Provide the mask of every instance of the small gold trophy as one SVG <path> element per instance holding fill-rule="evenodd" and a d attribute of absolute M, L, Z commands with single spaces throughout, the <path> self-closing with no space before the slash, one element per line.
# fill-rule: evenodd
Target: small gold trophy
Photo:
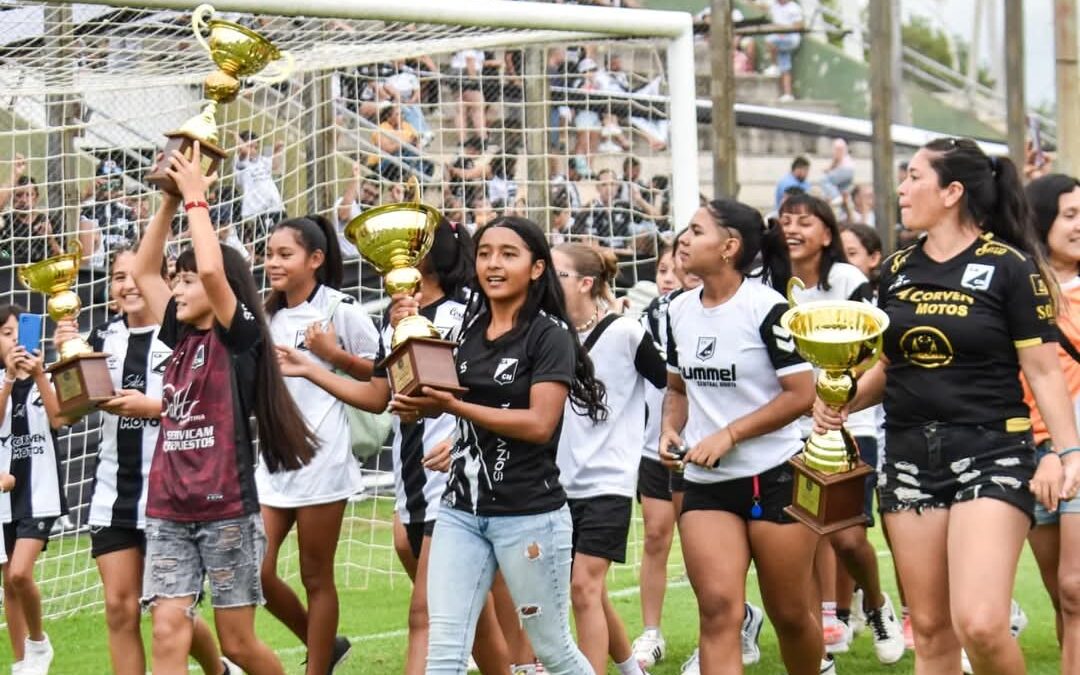
<path fill-rule="evenodd" d="M 102 402 L 113 398 L 115 394 L 107 363 L 108 354 L 95 352 L 82 337 L 66 341 L 60 348 L 60 360 L 46 369 L 52 376 L 62 416 L 73 418 L 81 417 Z M 55 322 L 76 318 L 81 310 L 81 301 L 71 287 L 76 282 L 83 252 L 77 240 L 68 243 L 68 253 L 23 266 L 18 269 L 18 279 L 28 289 L 48 295 L 47 312 Z"/>
<path fill-rule="evenodd" d="M 179 150 L 189 158 L 194 141 L 199 141 L 205 176 L 216 172 L 228 153 L 218 145 L 219 137 L 215 115 L 219 104 L 234 101 L 240 89 L 240 78 L 247 78 L 266 84 L 277 83 L 287 78 L 293 70 L 294 62 L 290 53 L 281 51 L 260 34 L 236 23 L 211 17 L 216 13 L 211 5 L 203 4 L 196 8 L 192 16 L 192 28 L 196 39 L 219 68 L 204 79 L 204 94 L 208 100 L 201 113 L 187 120 L 179 129 L 165 134 L 168 139 L 162 156 L 147 178 L 147 182 L 171 194 L 179 195 L 178 189 L 166 172 L 170 165 L 172 151 Z M 283 59 L 284 63 L 271 75 L 255 76 L 272 62 Z M 204 31 L 209 31 L 209 41 L 203 36 Z"/>
<path fill-rule="evenodd" d="M 824 403 L 838 408 L 848 403 L 854 395 L 857 377 L 871 367 L 881 354 L 883 334 L 890 321 L 882 310 L 866 303 L 851 301 L 816 301 L 796 305 L 793 289 L 806 287 L 799 278 L 791 278 L 786 292 L 791 308 L 781 317 L 781 326 L 791 332 L 798 353 L 820 371 L 815 382 L 817 395 Z M 790 460 L 796 472 L 792 504 L 784 511 L 820 534 L 826 534 L 865 522 L 863 510 L 866 475 L 875 470 L 860 459 L 857 445 L 846 428 L 810 436 L 801 454 Z"/>
<path fill-rule="evenodd" d="M 383 277 L 385 290 L 391 296 L 401 293 L 412 295 L 420 288 L 421 276 L 417 266 L 431 248 L 441 215 L 436 209 L 419 202 L 419 190 L 414 186 L 416 201 L 386 204 L 370 209 L 359 215 L 346 226 L 344 235 Z M 391 352 L 385 360 L 392 391 L 410 396 L 425 386 L 458 393 L 465 391 L 459 384 L 454 357 L 455 343 L 442 339 L 437 328 L 424 316 L 412 315 L 401 320 L 392 332 Z"/>

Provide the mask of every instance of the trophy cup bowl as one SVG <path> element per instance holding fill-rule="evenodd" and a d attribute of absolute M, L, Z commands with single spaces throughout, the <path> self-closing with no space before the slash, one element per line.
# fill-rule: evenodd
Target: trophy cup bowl
<path fill-rule="evenodd" d="M 381 205 L 365 211 L 349 222 L 343 235 L 384 278 L 384 288 L 389 295 L 416 293 L 420 286 L 421 274 L 417 267 L 432 246 L 436 229 L 442 217 L 436 209 L 416 201 Z M 424 386 L 460 393 L 465 390 L 459 385 L 453 353 L 455 344 L 442 339 L 438 330 L 425 316 L 413 315 L 400 320 L 392 333 L 390 355 L 384 360 L 393 392 L 411 396 Z"/>
<path fill-rule="evenodd" d="M 111 376 L 107 367 L 107 354 L 95 352 L 83 338 L 79 337 L 63 343 L 60 348 L 60 360 L 46 369 L 52 374 L 62 416 L 73 418 L 80 417 L 98 404 L 115 396 Z M 20 267 L 17 273 L 20 282 L 30 290 L 48 295 L 47 312 L 54 322 L 69 319 L 76 319 L 81 309 L 80 297 L 70 288 L 76 283 L 83 250 L 76 239 L 68 243 L 68 253 Z"/>
<path fill-rule="evenodd" d="M 240 90 L 240 78 L 249 78 L 261 83 L 270 84 L 282 81 L 290 75 L 295 65 L 292 54 L 280 50 L 262 35 L 242 25 L 214 17 L 215 11 L 211 5 L 202 4 L 193 11 L 191 25 L 195 37 L 219 69 L 207 75 L 203 83 L 204 93 L 207 103 L 199 114 L 189 119 L 178 129 L 165 134 L 168 139 L 162 155 L 146 180 L 164 191 L 179 196 L 179 192 L 171 178 L 166 174 L 173 150 L 179 150 L 190 159 L 192 145 L 199 140 L 204 172 L 207 176 L 216 172 L 228 154 L 219 145 L 219 136 L 215 115 L 219 105 L 233 101 Z M 272 74 L 257 75 L 277 60 L 283 63 Z"/>
<path fill-rule="evenodd" d="M 796 305 L 792 289 L 803 286 L 801 280 L 794 277 L 787 288 L 790 307 L 780 319 L 781 327 L 790 333 L 799 354 L 818 369 L 815 385 L 817 395 L 826 404 L 838 408 L 848 403 L 855 394 L 857 377 L 871 367 L 881 354 L 883 334 L 889 323 L 887 315 L 880 309 L 866 303 L 850 301 L 816 301 Z M 812 433 L 801 454 L 790 460 L 796 471 L 792 505 L 784 510 L 822 535 L 863 522 L 864 477 L 874 469 L 861 461 L 855 441 L 844 428 L 820 434 Z"/>

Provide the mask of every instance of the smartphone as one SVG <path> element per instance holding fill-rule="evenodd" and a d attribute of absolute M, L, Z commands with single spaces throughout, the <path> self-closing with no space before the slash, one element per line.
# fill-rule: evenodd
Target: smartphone
<path fill-rule="evenodd" d="M 43 316 L 38 314 L 24 313 L 19 316 L 18 323 L 18 344 L 24 347 L 28 352 L 32 353 L 36 350 L 40 349 L 40 343 L 42 338 L 43 324 Z"/>
<path fill-rule="evenodd" d="M 1029 115 L 1028 119 L 1030 136 L 1034 153 L 1032 160 L 1035 168 L 1040 169 L 1046 165 L 1047 161 L 1047 157 L 1044 151 L 1041 136 L 1041 128 L 1040 119 Z"/>

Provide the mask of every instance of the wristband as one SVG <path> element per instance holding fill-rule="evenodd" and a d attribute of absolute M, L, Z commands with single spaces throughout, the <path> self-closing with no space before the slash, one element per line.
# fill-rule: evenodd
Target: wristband
<path fill-rule="evenodd" d="M 1061 451 L 1056 453 L 1059 459 L 1063 459 L 1068 455 L 1072 453 L 1080 452 L 1080 447 L 1076 447 L 1074 446 Z"/>
<path fill-rule="evenodd" d="M 183 206 L 185 211 L 186 212 L 196 208 L 203 208 L 209 211 L 209 204 L 204 200 L 199 200 L 195 201 L 185 202 Z"/>

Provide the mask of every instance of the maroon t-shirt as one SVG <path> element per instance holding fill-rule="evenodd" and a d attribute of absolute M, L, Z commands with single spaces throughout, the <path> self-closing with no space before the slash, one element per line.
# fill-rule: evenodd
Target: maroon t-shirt
<path fill-rule="evenodd" d="M 239 302 L 229 330 L 217 324 L 212 330 L 197 330 L 177 321 L 174 301 L 170 301 L 160 332 L 160 340 L 174 349 L 163 378 L 163 413 L 160 432 L 150 471 L 146 512 L 149 517 L 181 522 L 205 522 L 239 517 L 259 512 L 254 475 L 255 459 L 249 420 L 254 403 L 257 360 L 262 349 L 261 333 L 254 315 Z"/>

